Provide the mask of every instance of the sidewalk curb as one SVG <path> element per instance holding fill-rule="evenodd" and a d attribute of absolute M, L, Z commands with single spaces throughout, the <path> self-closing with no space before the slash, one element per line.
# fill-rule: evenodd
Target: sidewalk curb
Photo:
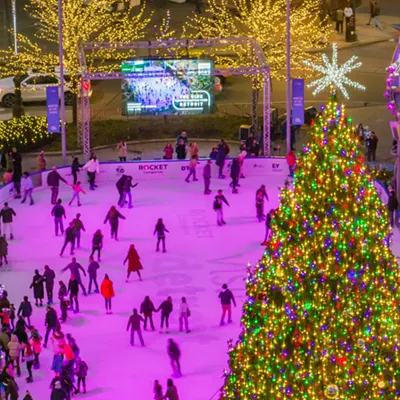
<path fill-rule="evenodd" d="M 392 37 L 390 38 L 386 38 L 376 39 L 368 41 L 358 41 L 343 45 L 338 45 L 338 51 L 353 48 L 365 47 L 371 45 L 386 42 L 392 41 L 394 38 Z M 306 52 L 311 53 L 320 53 L 324 52 L 327 48 L 331 49 L 333 44 L 329 43 L 328 46 L 323 49 L 311 49 Z"/>

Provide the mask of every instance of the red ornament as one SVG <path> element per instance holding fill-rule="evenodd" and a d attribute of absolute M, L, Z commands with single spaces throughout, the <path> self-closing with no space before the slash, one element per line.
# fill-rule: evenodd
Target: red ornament
<path fill-rule="evenodd" d="M 90 87 L 90 82 L 86 81 L 82 82 L 82 87 L 85 91 L 89 91 Z"/>

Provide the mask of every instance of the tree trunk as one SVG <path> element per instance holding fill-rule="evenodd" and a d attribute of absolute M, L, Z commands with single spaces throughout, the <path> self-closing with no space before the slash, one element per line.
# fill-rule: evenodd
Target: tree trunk
<path fill-rule="evenodd" d="M 13 118 L 21 118 L 21 116 L 25 115 L 25 114 L 22 102 L 21 89 L 21 77 L 22 76 L 18 75 L 14 77 L 15 91 L 15 103 L 13 109 Z"/>
<path fill-rule="evenodd" d="M 77 115 L 77 94 L 73 93 L 72 96 L 72 116 L 73 120 L 72 124 L 75 125 L 76 125 L 78 120 Z"/>

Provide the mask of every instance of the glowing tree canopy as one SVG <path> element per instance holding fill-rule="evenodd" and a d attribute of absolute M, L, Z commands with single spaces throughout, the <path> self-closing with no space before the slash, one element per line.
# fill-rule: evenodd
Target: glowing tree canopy
<path fill-rule="evenodd" d="M 365 87 L 357 82 L 353 81 L 346 76 L 348 74 L 352 71 L 362 66 L 362 62 L 355 62 L 358 60 L 358 56 L 353 56 L 342 65 L 338 65 L 338 52 L 336 43 L 334 43 L 332 47 L 332 62 L 330 62 L 326 55 L 322 54 L 323 65 L 319 65 L 307 60 L 304 61 L 304 64 L 312 68 L 324 76 L 309 84 L 308 87 L 314 88 L 313 95 L 319 93 L 332 85 L 339 89 L 345 97 L 347 99 L 349 99 L 349 95 L 345 85 L 361 90 L 365 90 Z"/>
<path fill-rule="evenodd" d="M 281 79 L 285 78 L 286 58 L 285 38 L 286 32 L 286 0 L 223 0 L 209 0 L 204 14 L 193 14 L 184 27 L 183 37 L 208 38 L 248 37 L 255 39 L 262 47 L 268 63 L 271 67 L 272 77 Z M 306 71 L 302 60 L 311 56 L 306 51 L 312 48 L 324 48 L 328 41 L 330 33 L 328 24 L 322 15 L 320 1 L 310 0 L 292 1 L 291 20 L 291 60 L 293 69 L 298 69 L 295 75 L 300 75 Z M 218 64 L 230 66 L 249 66 L 254 65 L 254 56 L 249 48 L 245 46 L 233 46 L 226 50 L 235 53 L 234 57 L 216 55 L 216 60 Z"/>
<path fill-rule="evenodd" d="M 333 94 L 328 104 L 314 122 L 311 133 L 312 138 L 299 155 L 292 189 L 287 182 L 281 193 L 281 204 L 273 218 L 273 233 L 259 266 L 248 273 L 247 294 L 242 320 L 243 329 L 238 342 L 229 349 L 229 368 L 226 372 L 223 400 L 341 399 L 346 400 L 394 399 L 400 396 L 399 320 L 400 300 L 398 285 L 400 274 L 396 259 L 388 247 L 390 232 L 388 213 L 378 196 L 364 163 L 351 122 L 345 115 L 344 105 L 339 105 Z"/>

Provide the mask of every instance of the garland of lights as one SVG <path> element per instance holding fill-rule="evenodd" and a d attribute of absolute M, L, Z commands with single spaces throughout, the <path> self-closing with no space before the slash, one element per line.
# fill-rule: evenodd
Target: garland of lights
<path fill-rule="evenodd" d="M 386 90 L 384 94 L 388 102 L 388 109 L 400 122 L 400 101 L 398 100 L 400 89 L 400 44 L 399 44 L 395 53 L 394 57 L 393 62 L 386 70 L 388 73 L 388 77 L 386 80 Z"/>
<path fill-rule="evenodd" d="M 358 56 L 353 56 L 347 61 L 341 65 L 338 64 L 338 55 L 337 44 L 333 42 L 332 49 L 332 62 L 329 61 L 328 57 L 324 54 L 322 54 L 322 59 L 323 65 L 319 65 L 307 60 L 303 61 L 305 65 L 310 67 L 322 74 L 322 77 L 310 83 L 307 87 L 314 88 L 313 94 L 314 96 L 332 85 L 341 91 L 345 98 L 349 100 L 349 95 L 345 85 L 361 90 L 366 90 L 366 87 L 357 82 L 353 81 L 346 76 L 348 74 L 355 69 L 362 66 L 362 62 L 355 62 L 358 60 Z"/>

